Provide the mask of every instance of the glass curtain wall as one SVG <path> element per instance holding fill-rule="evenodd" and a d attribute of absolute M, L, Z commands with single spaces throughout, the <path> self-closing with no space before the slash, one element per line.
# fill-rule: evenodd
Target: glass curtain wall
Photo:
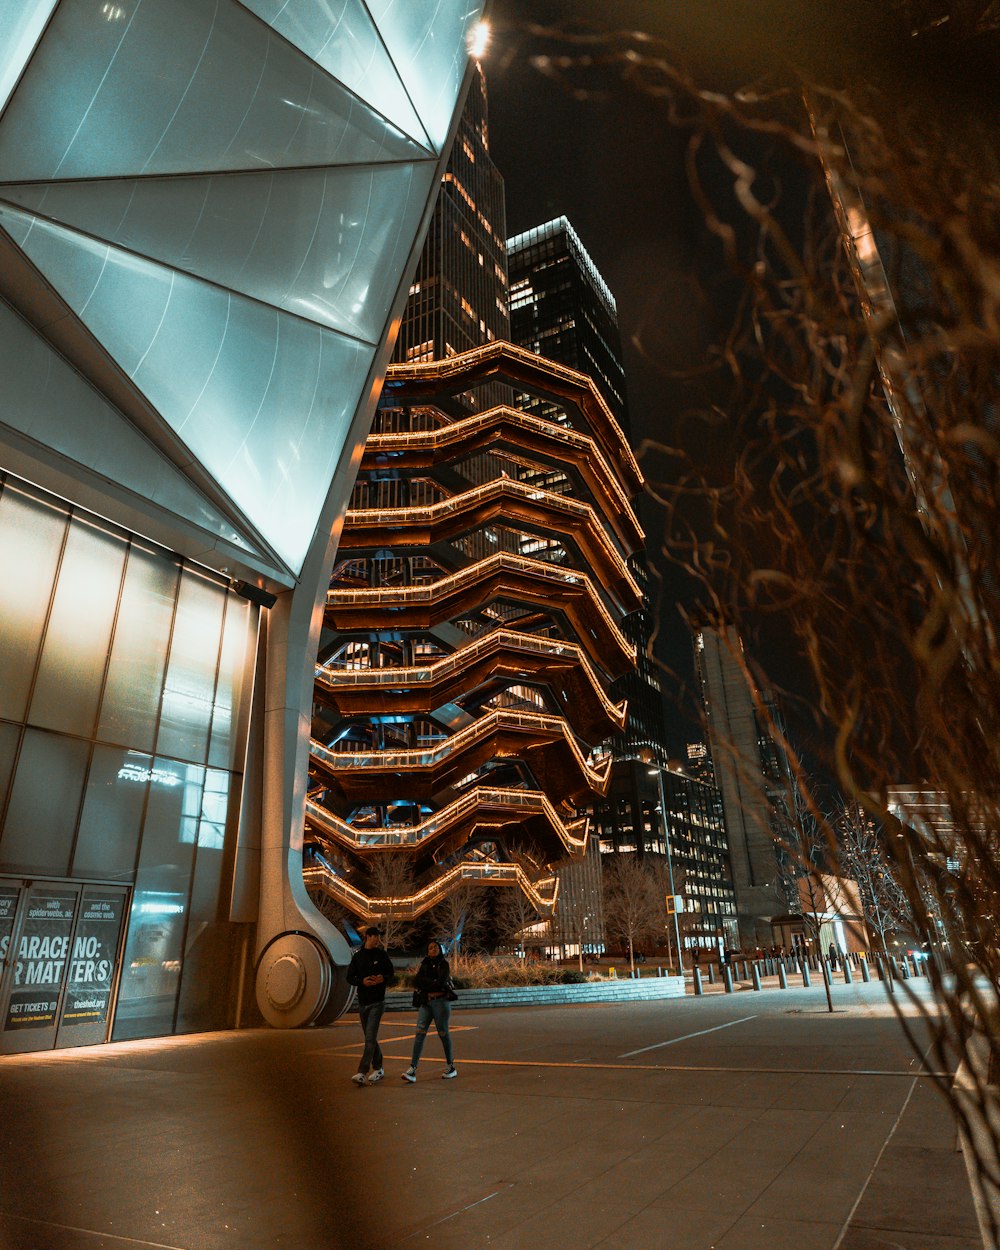
<path fill-rule="evenodd" d="M 36 879 L 101 882 L 132 888 L 113 1034 L 115 1040 L 219 1027 L 228 1023 L 227 980 L 235 961 L 238 936 L 227 920 L 229 856 L 238 815 L 258 609 L 232 592 L 225 580 L 10 476 L 0 475 L 0 581 L 4 598 L 0 638 L 0 873 L 15 886 Z"/>

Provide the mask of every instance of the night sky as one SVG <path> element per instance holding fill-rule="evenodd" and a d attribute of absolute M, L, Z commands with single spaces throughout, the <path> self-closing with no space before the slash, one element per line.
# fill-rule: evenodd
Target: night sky
<path fill-rule="evenodd" d="M 685 165 L 689 133 L 671 124 L 666 104 L 623 75 L 623 64 L 581 66 L 578 59 L 590 52 L 599 60 L 628 48 L 663 51 L 630 35 L 637 30 L 667 41 L 671 61 L 686 68 L 702 88 L 730 92 L 743 87 L 785 87 L 796 73 L 838 87 L 859 78 L 937 108 L 949 92 L 957 92 L 959 109 L 995 97 L 995 39 L 986 51 L 981 40 L 951 48 L 933 31 L 933 43 L 902 39 L 897 3 L 883 0 L 770 0 L 562 0 L 495 0 L 489 12 L 495 36 L 484 64 L 489 87 L 491 152 L 506 181 L 509 235 L 563 214 L 570 219 L 616 298 L 624 345 L 633 445 L 659 440 L 725 455 L 728 430 L 700 416 L 711 404 L 723 409 L 729 392 L 724 377 L 703 370 L 712 348 L 732 324 L 740 288 L 692 197 Z M 689 633 L 676 604 L 691 605 L 695 590 L 674 567 L 654 556 L 663 578 L 657 657 L 677 674 L 666 682 L 670 750 L 679 756 L 692 732 L 692 663 Z M 766 171 L 793 234 L 807 184 L 801 161 L 778 142 L 761 140 L 746 150 L 756 167 Z M 795 657 L 783 653 L 773 634 L 760 659 L 785 689 L 796 685 Z M 698 165 L 711 193 L 725 208 L 730 178 L 706 156 Z M 664 530 L 664 513 L 646 503 L 641 512 L 652 554 Z M 562 42 L 551 31 L 607 36 L 591 46 Z M 563 70 L 538 61 L 569 52 L 577 63 Z M 642 461 L 649 477 L 657 476 L 656 453 Z"/>
<path fill-rule="evenodd" d="M 711 347 L 732 324 L 738 290 L 690 192 L 685 164 L 689 135 L 671 124 L 664 103 L 622 79 L 619 70 L 572 68 L 553 78 L 531 59 L 561 46 L 530 31 L 531 23 L 566 27 L 565 10 L 580 14 L 591 7 L 500 0 L 493 8 L 494 39 L 485 66 L 489 87 L 491 152 L 506 181 L 509 235 L 563 214 L 569 218 L 616 298 L 625 352 L 632 440 L 638 449 L 645 439 L 667 442 L 718 435 L 693 414 L 726 399 L 724 380 L 705 376 L 701 369 Z M 653 557 L 663 576 L 657 657 L 677 675 L 667 679 L 670 751 L 678 756 L 692 736 L 692 660 L 689 630 L 675 604 L 691 602 L 694 591 L 677 569 Z M 677 33 L 693 58 L 699 79 L 716 88 L 737 86 L 749 68 L 741 57 L 733 61 L 723 29 L 711 20 L 699 30 L 685 13 L 706 6 L 678 5 Z M 653 556 L 666 523 L 662 511 L 647 500 L 640 511 Z M 617 5 L 615 17 L 643 20 L 642 5 Z M 646 456 L 644 466 L 655 474 L 655 464 Z M 700 373 L 693 381 L 677 375 Z M 599 54 L 625 45 L 615 42 Z"/>

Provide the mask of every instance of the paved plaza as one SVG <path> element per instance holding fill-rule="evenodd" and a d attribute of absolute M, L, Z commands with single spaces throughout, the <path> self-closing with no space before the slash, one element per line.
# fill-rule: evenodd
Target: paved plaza
<path fill-rule="evenodd" d="M 772 991 L 646 1003 L 455 1012 L 452 1022 L 459 1079 L 443 1082 L 439 1045 L 429 1036 L 416 1086 L 403 1083 L 416 1013 L 387 1015 L 382 1025 L 387 1077 L 366 1090 L 350 1084 L 360 1048 L 357 1021 L 351 1016 L 329 1029 L 287 1033 L 256 1031 L 140 1042 L 0 1059 L 4 1136 L 0 1245 L 7 1250 L 417 1250 L 597 1250 L 977 1250 L 981 1247 L 963 1160 L 946 1105 L 921 1067 L 877 985 L 836 985 L 834 1016 L 826 1013 L 822 989 Z"/>

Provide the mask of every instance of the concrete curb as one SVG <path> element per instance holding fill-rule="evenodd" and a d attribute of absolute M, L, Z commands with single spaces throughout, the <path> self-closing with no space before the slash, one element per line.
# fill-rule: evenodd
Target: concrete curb
<path fill-rule="evenodd" d="M 669 976 L 636 980 L 596 982 L 569 985 L 500 987 L 485 989 L 459 989 L 457 1001 L 452 1003 L 453 1010 L 536 1005 L 550 1005 L 609 1002 L 650 1001 L 685 997 L 685 985 L 682 977 Z M 386 993 L 386 1012 L 413 1010 L 411 990 Z"/>

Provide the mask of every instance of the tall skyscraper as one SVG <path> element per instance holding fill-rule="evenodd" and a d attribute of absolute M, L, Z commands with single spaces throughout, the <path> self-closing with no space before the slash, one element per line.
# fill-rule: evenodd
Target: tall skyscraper
<path fill-rule="evenodd" d="M 508 241 L 508 265 L 511 287 L 511 337 L 519 345 L 580 370 L 592 378 L 628 439 L 626 385 L 616 304 L 612 294 L 568 219 L 561 217 L 517 235 Z M 628 795 L 628 807 L 635 813 L 634 828 L 641 828 L 642 793 L 650 790 L 641 753 L 666 765 L 665 734 L 662 692 L 646 650 L 652 627 L 644 553 L 639 552 L 629 558 L 629 568 L 644 593 L 641 607 L 623 625 L 637 649 L 637 667 L 616 686 L 616 697 L 628 699 L 628 719 L 622 731 L 614 737 L 612 749 L 616 762 L 613 790 Z M 520 395 L 517 404 L 530 411 L 547 402 Z M 646 839 L 636 838 L 642 855 Z"/>
<path fill-rule="evenodd" d="M 510 334 L 512 341 L 540 355 L 569 365 L 592 378 L 620 425 L 627 426 L 626 384 L 616 303 L 611 292 L 569 221 L 563 216 L 514 236 L 507 241 L 507 262 L 510 281 Z"/>
<path fill-rule="evenodd" d="M 503 179 L 489 153 L 487 88 L 482 68 L 477 64 L 439 191 L 437 202 L 403 315 L 393 357 L 396 363 L 415 363 L 443 359 L 497 339 L 509 339 L 508 284 L 505 253 L 506 215 Z"/>
<path fill-rule="evenodd" d="M 704 628 L 695 639 L 696 660 L 703 693 L 711 757 L 725 815 L 741 947 L 745 949 L 772 945 L 771 918 L 788 911 L 787 871 L 782 861 L 781 846 L 787 835 L 785 808 L 790 790 L 788 766 L 781 749 L 763 729 L 754 705 L 754 694 L 740 659 L 743 645 L 734 630 L 721 631 Z"/>

